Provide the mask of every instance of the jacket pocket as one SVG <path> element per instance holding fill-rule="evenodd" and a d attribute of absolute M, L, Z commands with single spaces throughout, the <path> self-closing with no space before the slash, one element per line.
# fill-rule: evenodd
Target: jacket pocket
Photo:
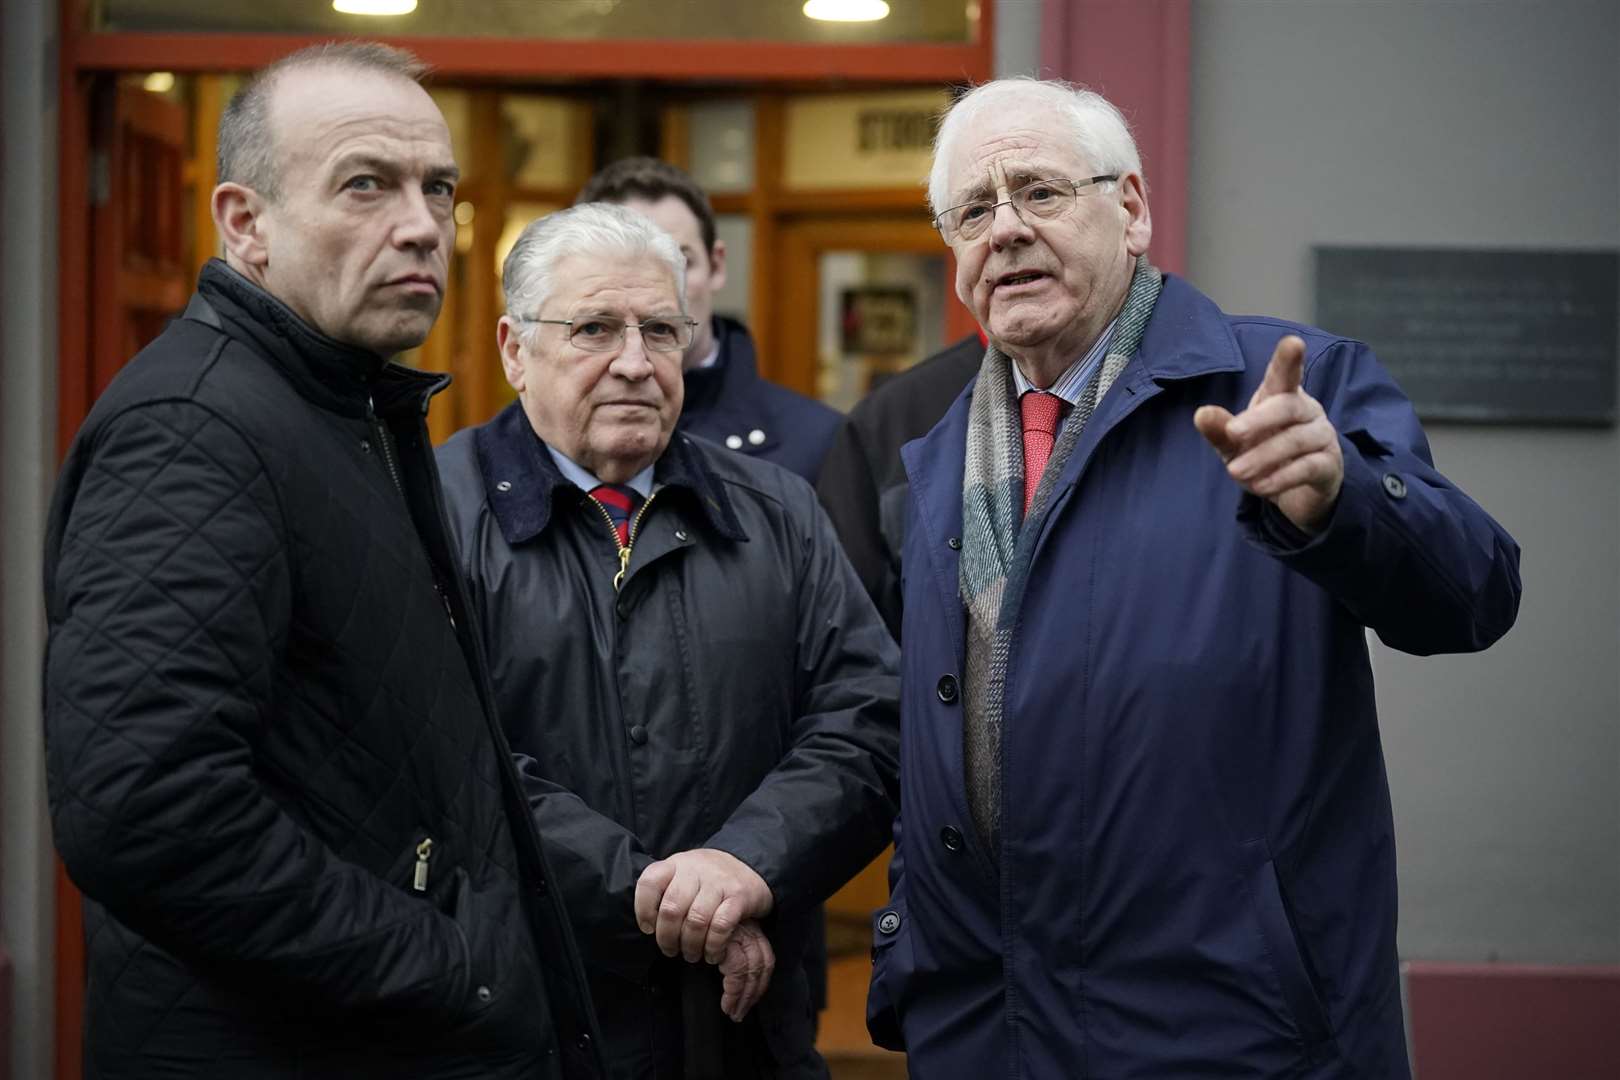
<path fill-rule="evenodd" d="M 1331 1037 L 1330 1025 L 1311 978 L 1289 918 L 1275 866 L 1263 841 L 1257 840 L 1244 844 L 1248 857 L 1247 884 L 1268 961 L 1279 982 L 1283 997 L 1297 1031 L 1306 1046 L 1315 1046 Z"/>
<path fill-rule="evenodd" d="M 460 1046 L 508 1053 L 545 1051 L 553 1041 L 547 995 L 542 984 L 532 943 L 520 939 L 528 934 L 514 890 L 504 906 L 498 891 L 477 888 L 465 868 L 457 867 L 449 872 L 452 883 L 447 913 L 461 933 L 467 951 L 466 978 L 454 1041 Z"/>
<path fill-rule="evenodd" d="M 867 1028 L 876 1046 L 895 1051 L 905 1051 L 899 1006 L 910 963 L 910 927 L 904 899 L 896 895 L 889 904 L 875 912 L 872 918 L 872 951 L 873 969 L 867 1004 Z"/>

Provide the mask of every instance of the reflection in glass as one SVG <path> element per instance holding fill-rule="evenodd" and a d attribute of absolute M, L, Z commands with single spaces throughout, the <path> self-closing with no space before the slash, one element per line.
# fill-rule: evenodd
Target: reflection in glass
<path fill-rule="evenodd" d="M 544 203 L 516 202 L 508 205 L 504 225 L 496 246 L 494 272 L 498 281 L 505 260 L 524 228 L 534 220 L 563 208 L 559 204 Z"/>
<path fill-rule="evenodd" d="M 846 251 L 832 251 L 819 256 L 820 285 L 817 392 L 821 400 L 845 412 L 883 381 L 943 347 L 945 263 L 944 256 Z"/>
<path fill-rule="evenodd" d="M 750 285 L 752 274 L 752 221 L 746 214 L 721 214 L 716 217 L 717 239 L 725 244 L 727 276 L 725 286 L 714 294 L 714 311 L 718 314 L 727 316 L 748 324 L 750 311 Z"/>
<path fill-rule="evenodd" d="M 574 180 L 574 161 L 589 119 L 587 108 L 565 99 L 508 94 L 501 97 L 500 110 L 503 123 L 503 147 L 507 174 L 515 188 L 568 188 Z"/>
<path fill-rule="evenodd" d="M 687 157 L 690 173 L 701 187 L 711 193 L 747 192 L 754 184 L 755 120 L 753 102 L 745 100 L 696 102 L 688 107 L 689 139 Z"/>

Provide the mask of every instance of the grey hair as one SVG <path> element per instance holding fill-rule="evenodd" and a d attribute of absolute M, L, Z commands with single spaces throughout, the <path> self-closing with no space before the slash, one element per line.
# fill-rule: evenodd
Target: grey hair
<path fill-rule="evenodd" d="M 556 266 L 567 257 L 653 257 L 665 264 L 673 276 L 682 314 L 686 313 L 686 259 L 676 241 L 646 217 L 617 204 L 598 202 L 581 204 L 540 217 L 525 227 L 503 262 L 502 281 L 507 315 L 520 319 L 534 319 L 553 291 Z"/>
<path fill-rule="evenodd" d="M 275 84 L 284 76 L 297 70 L 319 67 L 334 67 L 382 74 L 420 83 L 430 68 L 409 51 L 373 42 L 347 41 L 311 45 L 280 58 L 256 73 L 235 93 L 220 117 L 216 165 L 218 181 L 241 184 L 274 201 L 279 195 L 279 172 L 274 134 L 270 124 L 270 102 Z"/>
<path fill-rule="evenodd" d="M 948 169 L 955 140 L 963 127 L 987 109 L 1004 111 L 1012 123 L 1018 108 L 1034 103 L 1047 104 L 1059 110 L 1071 124 L 1075 149 L 1094 172 L 1142 175 L 1140 156 L 1128 123 L 1119 109 L 1101 95 L 1081 86 L 1059 80 L 1042 80 L 1024 76 L 994 80 L 966 92 L 946 111 L 936 134 L 928 186 L 928 199 L 934 215 L 951 206 Z"/>

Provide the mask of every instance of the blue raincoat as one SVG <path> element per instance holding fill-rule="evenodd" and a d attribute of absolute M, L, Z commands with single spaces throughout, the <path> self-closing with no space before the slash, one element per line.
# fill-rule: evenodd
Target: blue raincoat
<path fill-rule="evenodd" d="M 1229 316 L 1182 280 L 1168 277 L 1139 351 L 1100 404 L 1042 514 L 1024 524 L 1039 534 L 1014 627 L 1005 690 L 999 871 L 985 851 L 966 807 L 962 749 L 964 615 L 958 589 L 963 469 L 971 384 L 932 433 L 903 449 L 913 501 L 903 560 L 902 804 L 890 904 L 876 914 L 869 1026 L 878 1044 L 906 1051 L 919 1078 L 1407 1077 L 1396 951 L 1396 866 L 1391 812 L 1364 627 L 1395 648 L 1418 654 L 1485 649 L 1514 623 L 1520 592 L 1516 542 L 1436 469 L 1413 408 L 1364 344 L 1275 319 Z M 1325 532 L 1309 540 L 1232 481 L 1191 420 L 1206 402 L 1240 412 L 1261 381 L 1275 345 L 1288 332 L 1306 339 L 1305 390 L 1322 403 L 1339 434 L 1346 468 L 1341 495 Z"/>

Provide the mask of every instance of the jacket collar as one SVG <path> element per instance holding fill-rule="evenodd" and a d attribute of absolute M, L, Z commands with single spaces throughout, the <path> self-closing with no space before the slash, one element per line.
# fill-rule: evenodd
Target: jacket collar
<path fill-rule="evenodd" d="M 1215 303 L 1179 276 L 1165 273 L 1162 290 L 1145 331 L 1134 366 L 1139 365 L 1143 376 L 1154 381 L 1172 381 L 1223 372 L 1241 371 L 1246 366 L 1225 315 Z"/>
<path fill-rule="evenodd" d="M 716 361 L 711 367 L 692 369 L 683 373 L 684 393 L 683 415 L 690 415 L 699 412 L 722 409 L 727 403 L 736 402 L 741 388 L 757 381 L 757 361 L 752 340 L 746 329 L 739 322 L 720 316 L 714 316 L 713 324 L 720 351 Z"/>
<path fill-rule="evenodd" d="M 1176 275 L 1165 274 L 1163 288 L 1136 355 L 1119 380 L 1137 388 L 1151 382 L 1171 381 L 1245 369 L 1245 363 L 1224 314 L 1210 299 Z M 903 446 L 902 455 L 915 497 L 926 520 L 937 522 L 944 533 L 959 535 L 962 521 L 961 493 L 964 451 L 970 402 L 977 380 L 976 373 L 937 425 L 926 435 Z M 1117 394 L 1111 393 L 1090 425 L 1101 433 L 1110 415 L 1120 407 Z"/>
<path fill-rule="evenodd" d="M 474 430 L 477 461 L 485 488 L 485 497 L 509 546 L 527 542 L 543 532 L 551 520 L 555 498 L 579 490 L 562 476 L 544 443 L 534 431 L 519 402 L 514 402 L 489 422 Z M 689 437 L 676 433 L 654 467 L 655 490 L 683 496 L 696 506 L 710 529 L 731 541 L 748 541 L 725 487 L 715 477 L 699 447 Z"/>
<path fill-rule="evenodd" d="M 198 293 L 185 316 L 212 325 L 231 336 L 246 340 L 269 358 L 303 397 L 328 410 L 347 416 L 365 416 L 370 409 L 380 416 L 417 407 L 425 412 L 428 398 L 450 384 L 448 375 L 417 371 L 326 336 L 303 321 L 289 307 L 217 258 L 208 260 L 199 276 Z"/>

